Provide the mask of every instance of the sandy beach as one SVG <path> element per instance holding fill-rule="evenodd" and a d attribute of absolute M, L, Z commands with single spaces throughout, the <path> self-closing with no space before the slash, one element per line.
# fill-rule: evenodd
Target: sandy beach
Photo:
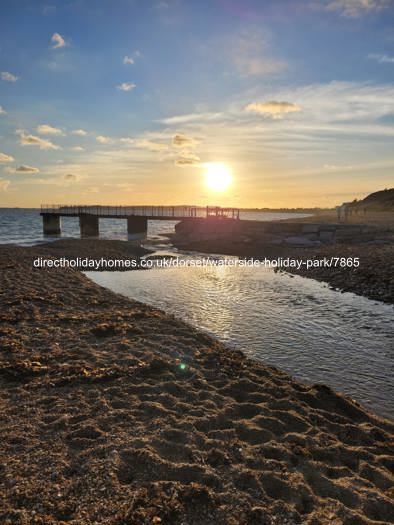
<path fill-rule="evenodd" d="M 9 525 L 180 524 L 306 524 L 382 525 L 392 523 L 394 514 L 393 495 L 393 423 L 375 416 L 350 399 L 336 393 L 324 385 L 304 385 L 277 369 L 249 360 L 171 316 L 98 287 L 76 269 L 33 269 L 32 261 L 46 250 L 62 252 L 61 242 L 50 247 L 25 248 L 1 246 L 0 264 L 3 271 L 0 287 L 1 335 L 1 461 L 0 522 Z M 85 244 L 85 255 L 111 253 L 110 243 L 92 241 L 92 245 Z M 66 241 L 68 251 L 81 254 L 81 241 Z"/>

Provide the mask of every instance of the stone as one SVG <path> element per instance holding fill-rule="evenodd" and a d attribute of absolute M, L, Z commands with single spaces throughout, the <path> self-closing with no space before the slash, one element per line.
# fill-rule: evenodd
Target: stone
<path fill-rule="evenodd" d="M 304 224 L 302 227 L 302 233 L 318 233 L 319 231 L 319 225 L 317 224 Z"/>
<path fill-rule="evenodd" d="M 320 231 L 319 236 L 320 241 L 330 243 L 328 242 L 333 242 L 335 236 L 335 232 L 333 231 Z"/>

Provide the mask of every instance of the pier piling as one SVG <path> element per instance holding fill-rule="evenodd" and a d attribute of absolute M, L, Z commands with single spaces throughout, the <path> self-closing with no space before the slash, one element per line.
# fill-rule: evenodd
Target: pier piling
<path fill-rule="evenodd" d="M 139 216 L 133 216 L 127 218 L 127 228 L 128 236 L 133 239 L 147 239 L 147 226 L 148 222 L 147 217 Z"/>
<path fill-rule="evenodd" d="M 59 234 L 61 233 L 61 229 L 60 216 L 55 214 L 44 214 L 42 215 L 43 219 L 43 231 L 44 235 L 50 235 Z"/>
<path fill-rule="evenodd" d="M 99 236 L 99 217 L 90 215 L 80 215 L 79 218 L 80 229 L 81 237 L 94 236 Z"/>

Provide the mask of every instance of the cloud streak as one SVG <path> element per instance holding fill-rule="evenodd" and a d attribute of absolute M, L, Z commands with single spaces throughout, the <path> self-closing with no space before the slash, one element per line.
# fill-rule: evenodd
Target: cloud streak
<path fill-rule="evenodd" d="M 168 149 L 168 145 L 161 143 L 156 142 L 146 139 L 142 139 L 140 140 L 136 140 L 134 143 L 135 147 L 142 149 L 149 150 L 147 151 L 157 152 L 164 151 Z"/>
<path fill-rule="evenodd" d="M 74 182 L 78 180 L 79 179 L 78 175 L 70 173 L 68 173 L 63 175 L 63 179 L 67 181 L 68 182 Z"/>
<path fill-rule="evenodd" d="M 329 11 L 338 12 L 341 16 L 345 17 L 356 18 L 364 14 L 367 14 L 372 12 L 381 11 L 389 6 L 389 0 L 329 0 L 324 3 L 325 10 Z"/>
<path fill-rule="evenodd" d="M 27 165 L 20 165 L 22 166 L 18 166 L 15 170 L 15 172 L 28 173 L 39 173 L 40 170 L 38 168 Z"/>
<path fill-rule="evenodd" d="M 181 157 L 175 161 L 175 165 L 179 167 L 198 167 L 201 165 L 200 160 L 198 157 L 194 158 L 185 157 Z"/>
<path fill-rule="evenodd" d="M 374 60 L 381 64 L 393 64 L 394 66 L 394 56 L 389 56 L 385 54 L 369 54 L 367 58 L 373 60 Z"/>
<path fill-rule="evenodd" d="M 46 139 L 45 139 L 29 134 L 25 134 L 24 132 L 20 132 L 20 144 L 24 146 L 29 145 L 38 146 L 42 150 L 59 150 L 62 148 L 51 141 Z"/>
<path fill-rule="evenodd" d="M 0 162 L 11 162 L 15 159 L 11 156 L 0 152 Z"/>
<path fill-rule="evenodd" d="M 0 73 L 0 76 L 1 80 L 12 83 L 14 83 L 20 78 L 10 72 L 4 71 Z"/>
<path fill-rule="evenodd" d="M 179 167 L 197 167 L 201 166 L 200 158 L 194 153 L 193 152 L 183 151 L 178 159 L 175 160 L 175 165 Z"/>
<path fill-rule="evenodd" d="M 205 120 L 206 121 L 211 121 L 218 120 L 223 117 L 223 113 L 218 112 L 212 113 L 207 112 L 205 113 L 193 113 L 181 115 L 177 115 L 159 120 L 159 122 L 163 123 L 167 125 L 171 125 L 188 124 L 193 122 Z"/>
<path fill-rule="evenodd" d="M 194 148 L 198 145 L 199 141 L 191 137 L 181 134 L 177 134 L 172 137 L 172 144 L 174 147 L 181 148 Z"/>
<path fill-rule="evenodd" d="M 281 119 L 287 114 L 301 111 L 300 110 L 300 107 L 296 104 L 284 101 L 275 101 L 271 100 L 266 102 L 257 102 L 249 103 L 245 108 L 247 111 L 257 113 L 263 115 L 268 115 L 275 119 Z"/>

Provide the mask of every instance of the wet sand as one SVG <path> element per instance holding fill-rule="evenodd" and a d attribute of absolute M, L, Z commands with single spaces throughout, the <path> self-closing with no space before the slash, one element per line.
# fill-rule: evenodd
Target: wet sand
<path fill-rule="evenodd" d="M 1 467 L 0 486 L 0 522 L 9 525 L 99 524 L 134 525 L 158 523 L 179 525 L 306 524 L 380 525 L 393 523 L 393 423 L 371 414 L 360 405 L 322 385 L 304 385 L 277 369 L 249 360 L 171 316 L 98 287 L 78 271 L 69 269 L 33 269 L 32 260 L 47 250 L 61 250 L 60 242 L 56 248 L 0 246 L 0 344 Z M 90 249 L 86 243 L 85 257 L 112 250 L 101 241 L 91 241 Z M 82 241 L 66 241 L 80 258 Z"/>

